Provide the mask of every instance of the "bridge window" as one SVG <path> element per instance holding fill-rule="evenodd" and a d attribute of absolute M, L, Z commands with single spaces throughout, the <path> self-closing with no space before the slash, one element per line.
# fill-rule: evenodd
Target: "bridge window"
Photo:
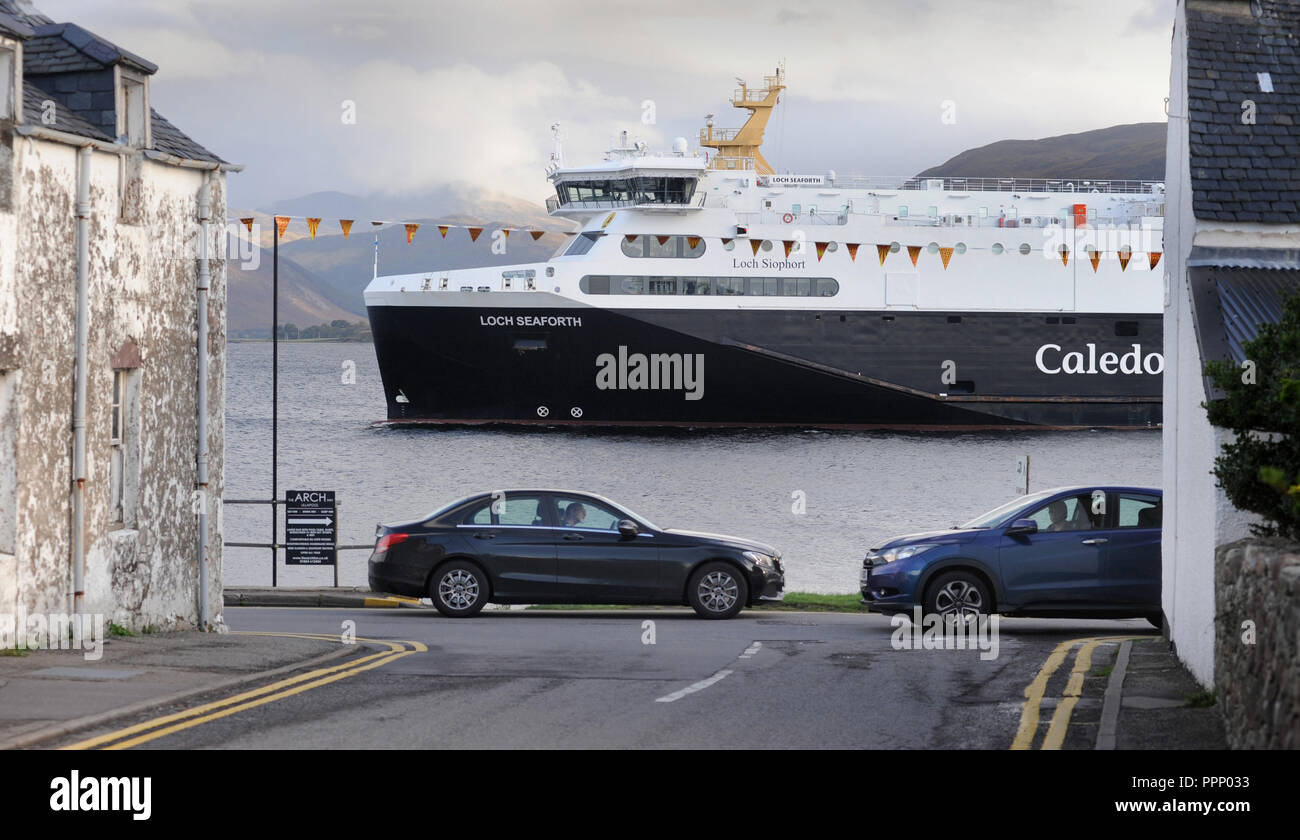
<path fill-rule="evenodd" d="M 743 296 L 832 297 L 838 295 L 839 283 L 833 278 L 779 277 L 728 277 L 622 276 L 588 275 L 580 279 L 579 286 L 582 293 L 595 295 L 616 294 L 686 295 L 697 296 L 721 295 L 726 296 Z"/>
<path fill-rule="evenodd" d="M 626 256 L 634 258 L 697 258 L 703 256 L 706 249 L 703 237 L 692 235 L 673 235 L 639 234 L 623 236 L 621 244 L 622 251 Z"/>

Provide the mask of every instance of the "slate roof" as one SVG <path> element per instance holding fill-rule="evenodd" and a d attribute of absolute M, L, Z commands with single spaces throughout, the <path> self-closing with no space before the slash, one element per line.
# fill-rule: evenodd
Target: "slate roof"
<path fill-rule="evenodd" d="M 53 111 L 56 121 L 48 126 L 43 120 L 44 108 L 43 103 L 54 98 L 29 81 L 24 80 L 23 91 L 23 119 L 26 124 L 44 127 L 88 138 L 109 142 L 114 140 L 73 111 L 58 104 Z"/>
<path fill-rule="evenodd" d="M 1277 223 L 1300 222 L 1300 0 L 1219 0 L 1215 2 L 1187 0 L 1187 113 L 1194 215 L 1199 219 L 1238 222 Z M 1243 124 L 1243 101 L 1255 102 L 1255 124 Z M 1269 73 L 1273 92 L 1263 91 L 1257 73 Z"/>
<path fill-rule="evenodd" d="M 155 110 L 151 108 L 151 133 L 154 149 L 180 158 L 215 163 L 225 163 L 225 161 L 193 140 L 181 131 Z"/>
<path fill-rule="evenodd" d="M 72 23 L 51 24 L 35 26 L 35 35 L 24 46 L 24 73 L 30 75 L 42 75 L 69 72 L 102 70 L 115 64 L 122 63 L 148 74 L 156 72 L 157 66 Z"/>
<path fill-rule="evenodd" d="M 22 18 L 6 10 L 4 6 L 0 5 L 0 34 L 23 40 L 29 39 L 35 34 L 33 28 Z"/>

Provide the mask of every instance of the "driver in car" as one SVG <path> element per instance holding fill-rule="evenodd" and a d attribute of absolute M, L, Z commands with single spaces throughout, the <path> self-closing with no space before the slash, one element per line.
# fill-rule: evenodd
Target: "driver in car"
<path fill-rule="evenodd" d="M 578 502 L 573 502 L 566 507 L 563 519 L 563 527 L 579 527 L 586 518 L 586 509 L 584 505 Z"/>

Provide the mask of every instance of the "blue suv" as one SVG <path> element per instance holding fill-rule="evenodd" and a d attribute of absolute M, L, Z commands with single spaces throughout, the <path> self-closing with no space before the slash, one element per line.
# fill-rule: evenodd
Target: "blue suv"
<path fill-rule="evenodd" d="M 863 562 L 860 584 L 863 600 L 872 610 L 886 614 L 910 613 L 919 605 L 924 614 L 971 616 L 993 613 L 1018 616 L 1119 618 L 1142 617 L 1161 628 L 1161 490 L 1151 488 L 1079 486 L 1053 489 L 1020 497 L 957 528 L 897 537 L 870 551 Z"/>

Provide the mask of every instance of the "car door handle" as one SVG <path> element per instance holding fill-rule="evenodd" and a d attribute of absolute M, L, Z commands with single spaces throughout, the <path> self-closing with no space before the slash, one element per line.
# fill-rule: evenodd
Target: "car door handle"
<path fill-rule="evenodd" d="M 562 538 L 567 541 L 581 541 L 585 538 L 581 535 L 575 534 L 567 534 Z"/>
<path fill-rule="evenodd" d="M 1094 538 L 1092 539 L 1086 539 L 1082 541 L 1082 544 L 1087 545 L 1098 545 L 1107 543 L 1109 539 L 1103 538 Z"/>
<path fill-rule="evenodd" d="M 490 540 L 495 538 L 496 534 L 492 533 L 479 533 L 475 535 L 476 539 Z"/>

